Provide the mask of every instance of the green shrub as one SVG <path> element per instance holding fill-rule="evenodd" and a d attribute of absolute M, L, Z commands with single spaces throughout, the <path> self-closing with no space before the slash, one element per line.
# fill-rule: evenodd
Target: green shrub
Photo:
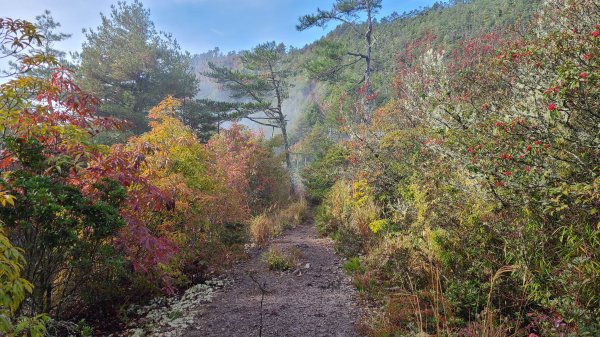
<path fill-rule="evenodd" d="M 220 234 L 220 238 L 222 243 L 228 246 L 239 244 L 243 244 L 247 242 L 249 238 L 247 230 L 246 225 L 242 223 L 225 223 L 222 227 Z"/>
<path fill-rule="evenodd" d="M 285 253 L 281 248 L 277 246 L 273 246 L 267 251 L 263 253 L 261 257 L 262 261 L 266 263 L 270 270 L 277 271 L 284 271 L 291 270 L 295 269 L 299 258 L 300 252 L 294 249 Z"/>
<path fill-rule="evenodd" d="M 344 271 L 349 274 L 353 274 L 361 271 L 362 269 L 361 262 L 359 258 L 358 257 L 354 257 L 344 262 L 343 267 Z"/>
<path fill-rule="evenodd" d="M 319 204 L 326 198 L 331 188 L 340 177 L 343 169 L 347 164 L 347 157 L 348 151 L 340 146 L 333 146 L 322 158 L 318 158 L 310 163 L 302 172 L 302 176 L 306 191 L 307 198 L 314 204 Z"/>

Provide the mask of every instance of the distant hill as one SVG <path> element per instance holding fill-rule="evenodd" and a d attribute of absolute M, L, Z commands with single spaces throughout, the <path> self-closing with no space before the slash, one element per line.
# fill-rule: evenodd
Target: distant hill
<path fill-rule="evenodd" d="M 374 73 L 373 83 L 377 91 L 387 92 L 395 66 L 394 57 L 404 49 L 406 44 L 427 34 L 437 36 L 432 45 L 450 52 L 456 47 L 458 41 L 465 38 L 494 30 L 517 25 L 528 25 L 534 15 L 541 4 L 543 0 L 453 0 L 446 2 L 439 2 L 430 7 L 401 14 L 395 13 L 381 19 L 375 24 L 374 31 L 375 45 L 373 51 Z M 364 37 L 358 36 L 348 25 L 344 24 L 339 26 L 323 38 L 331 41 L 342 42 L 349 50 L 364 51 Z M 301 62 L 312 57 L 317 43 L 304 47 L 299 58 Z M 354 69 L 349 70 L 347 75 L 357 81 L 362 75 L 362 64 L 358 63 Z"/>
<path fill-rule="evenodd" d="M 461 39 L 497 29 L 518 25 L 527 25 L 535 14 L 543 0 L 454 0 L 447 2 L 439 2 L 430 7 L 400 14 L 394 13 L 381 19 L 375 24 L 374 33 L 376 42 L 373 53 L 374 69 L 373 86 L 385 98 L 391 94 L 389 90 L 395 65 L 394 57 L 403 50 L 408 43 L 427 34 L 432 34 L 436 37 L 432 44 L 450 53 Z M 317 83 L 306 78 L 305 74 L 300 71 L 305 62 L 314 57 L 319 41 L 326 40 L 344 43 L 348 50 L 362 51 L 364 42 L 362 37 L 357 35 L 347 24 L 341 24 L 320 40 L 299 49 L 292 50 L 289 55 L 291 64 L 299 71 L 290 94 L 289 100 L 285 106 L 290 122 L 294 124 L 310 104 L 319 97 L 327 94 L 329 85 Z M 239 54 L 235 52 L 224 54 L 217 49 L 193 56 L 193 67 L 200 80 L 200 92 L 198 97 L 219 100 L 228 100 L 229 96 L 216 84 L 200 74 L 208 70 L 208 62 L 235 67 L 239 66 Z M 350 83 L 357 83 L 362 74 L 360 63 L 346 70 L 343 77 Z M 244 123 L 258 129 L 256 125 Z"/>

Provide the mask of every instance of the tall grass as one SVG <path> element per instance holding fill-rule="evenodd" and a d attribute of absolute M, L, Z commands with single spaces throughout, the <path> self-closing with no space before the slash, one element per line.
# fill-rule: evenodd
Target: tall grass
<path fill-rule="evenodd" d="M 254 242 L 258 244 L 262 244 L 271 238 L 280 234 L 284 229 L 293 228 L 299 225 L 308 218 L 309 209 L 306 201 L 302 198 L 288 205 L 284 208 L 271 207 L 263 213 L 253 218 L 250 223 L 250 234 Z"/>

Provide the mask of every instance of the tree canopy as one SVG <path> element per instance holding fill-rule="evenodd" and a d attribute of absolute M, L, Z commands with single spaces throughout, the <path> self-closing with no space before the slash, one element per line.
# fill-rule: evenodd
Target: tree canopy
<path fill-rule="evenodd" d="M 78 57 L 80 62 L 78 71 L 80 84 L 83 88 L 94 92 L 101 100 L 99 111 L 102 115 L 114 116 L 131 122 L 131 129 L 135 134 L 147 130 L 147 115 L 149 108 L 157 104 L 168 95 L 178 98 L 191 98 L 197 93 L 197 80 L 191 72 L 190 64 L 191 56 L 183 52 L 174 38 L 169 34 L 158 32 L 150 18 L 150 12 L 138 0 L 130 4 L 121 1 L 111 7 L 111 11 L 108 16 L 101 14 L 102 24 L 95 29 L 86 30 L 86 40 Z"/>
<path fill-rule="evenodd" d="M 222 85 L 230 93 L 230 97 L 239 102 L 231 105 L 231 110 L 241 118 L 245 118 L 257 124 L 280 129 L 282 133 L 288 173 L 291 181 L 292 169 L 289 140 L 287 127 L 288 121 L 283 109 L 284 102 L 288 95 L 290 85 L 289 78 L 291 74 L 290 66 L 286 61 L 286 50 L 285 45 L 274 42 L 269 42 L 258 45 L 250 51 L 241 53 L 242 70 L 237 70 L 209 63 L 210 71 L 206 75 Z"/>

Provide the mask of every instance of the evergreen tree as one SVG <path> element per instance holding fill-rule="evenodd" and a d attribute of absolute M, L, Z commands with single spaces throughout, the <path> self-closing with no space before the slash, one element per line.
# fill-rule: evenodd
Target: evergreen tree
<path fill-rule="evenodd" d="M 169 94 L 177 98 L 186 98 L 194 96 L 197 91 L 197 80 L 191 72 L 190 64 L 191 58 L 189 54 L 182 52 L 179 45 L 171 35 L 157 32 L 150 18 L 150 11 L 144 8 L 141 2 L 136 0 L 131 5 L 121 1 L 111 7 L 110 17 L 101 14 L 102 24 L 94 30 L 86 30 L 87 41 L 83 44 L 80 60 L 80 82 L 83 87 L 99 96 L 102 103 L 99 113 L 129 120 L 132 124 L 132 132 L 139 133 L 147 130 L 147 110 L 158 103 Z"/>
<path fill-rule="evenodd" d="M 336 0 L 331 10 L 327 11 L 321 9 L 317 9 L 316 13 L 305 15 L 299 18 L 299 22 L 295 28 L 300 31 L 313 27 L 323 27 L 331 21 L 338 21 L 347 25 L 359 35 L 364 36 L 365 48 L 364 52 L 346 51 L 345 55 L 354 58 L 355 60 L 345 65 L 343 63 L 344 58 L 339 57 L 339 53 L 335 53 L 338 57 L 337 67 L 333 68 L 334 73 L 337 70 L 356 63 L 361 60 L 364 60 L 365 64 L 364 76 L 362 82 L 364 83 L 365 97 L 371 94 L 372 52 L 374 41 L 373 36 L 374 16 L 381 8 L 381 0 Z M 367 99 L 363 99 L 364 115 L 363 117 L 366 122 L 370 119 L 370 107 Z M 366 22 L 363 24 L 359 21 L 362 13 L 366 13 Z"/>
<path fill-rule="evenodd" d="M 242 70 L 234 70 L 227 67 L 222 67 L 209 63 L 210 71 L 206 75 L 225 87 L 230 93 L 230 97 L 241 102 L 232 105 L 229 113 L 245 118 L 257 124 L 280 129 L 283 137 L 286 165 L 291 180 L 292 169 L 287 124 L 288 120 L 282 109 L 284 100 L 287 98 L 290 85 L 289 80 L 291 73 L 285 60 L 286 48 L 283 44 L 278 44 L 274 42 L 269 42 L 259 45 L 250 51 L 243 52 L 241 56 Z"/>
<path fill-rule="evenodd" d="M 223 123 L 232 120 L 243 117 L 235 108 L 238 104 L 234 103 L 216 101 L 205 99 L 187 99 L 183 100 L 180 108 L 177 112 L 177 116 L 183 123 L 191 128 L 201 142 L 206 143 L 214 134 L 218 134 Z"/>

